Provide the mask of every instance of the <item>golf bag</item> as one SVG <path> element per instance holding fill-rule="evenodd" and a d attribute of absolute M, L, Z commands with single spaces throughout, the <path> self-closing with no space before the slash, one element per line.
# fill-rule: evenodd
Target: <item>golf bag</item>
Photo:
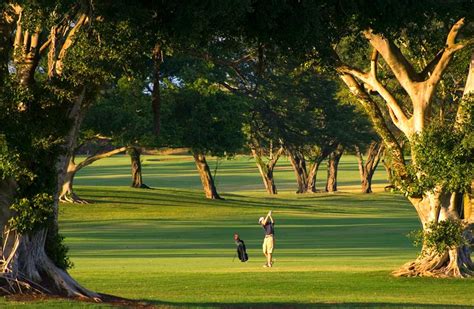
<path fill-rule="evenodd" d="M 237 246 L 237 253 L 236 253 L 241 262 L 246 262 L 248 259 L 248 255 L 246 251 L 246 247 L 244 241 L 240 239 L 237 239 L 235 242 Z"/>

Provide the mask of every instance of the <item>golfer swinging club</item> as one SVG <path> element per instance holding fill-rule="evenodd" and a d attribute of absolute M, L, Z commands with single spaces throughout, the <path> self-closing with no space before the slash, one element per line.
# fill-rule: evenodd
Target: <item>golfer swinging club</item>
<path fill-rule="evenodd" d="M 272 257 L 272 255 L 274 247 L 274 221 L 272 217 L 272 211 L 269 211 L 266 217 L 260 217 L 258 221 L 262 226 L 265 232 L 265 237 L 263 243 L 263 252 L 266 258 L 266 264 L 263 265 L 263 267 L 272 267 L 273 262 Z"/>

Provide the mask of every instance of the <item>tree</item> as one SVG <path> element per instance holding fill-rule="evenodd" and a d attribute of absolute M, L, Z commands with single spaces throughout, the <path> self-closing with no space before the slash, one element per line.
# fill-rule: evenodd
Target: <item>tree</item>
<path fill-rule="evenodd" d="M 69 163 L 68 162 L 67 172 L 64 179 L 59 197 L 59 201 L 66 203 L 74 203 L 85 204 L 89 203 L 88 201 L 79 197 L 75 192 L 73 186 L 75 177 L 78 172 L 85 167 L 90 165 L 98 160 L 110 157 L 112 156 L 126 151 L 128 149 L 125 147 L 118 147 L 111 150 L 107 150 L 103 151 L 101 146 L 97 146 L 97 150 L 87 157 L 82 161 L 80 163 L 76 163 L 76 154 L 83 144 L 76 146 L 76 150 L 72 152 Z M 90 142 L 94 139 L 90 139 L 88 141 Z"/>
<path fill-rule="evenodd" d="M 126 149 L 131 159 L 132 182 L 131 186 L 137 188 L 148 188 L 143 182 L 141 167 L 141 158 L 142 147 L 156 147 L 158 142 L 154 130 L 153 115 L 151 109 L 151 96 L 149 92 L 146 88 L 146 81 L 142 81 L 137 78 L 132 77 L 122 76 L 109 90 L 104 92 L 90 109 L 84 120 L 83 130 L 90 135 L 106 136 L 112 139 L 112 143 L 117 147 L 115 151 L 111 152 L 105 152 L 111 155 L 117 153 L 122 152 Z"/>
<path fill-rule="evenodd" d="M 357 145 L 354 146 L 357 159 L 358 163 L 358 167 L 361 181 L 361 189 L 362 193 L 372 193 L 371 184 L 372 178 L 375 171 L 382 156 L 384 151 L 384 147 L 382 143 L 376 141 L 372 141 L 366 151 L 366 159 L 364 163 L 363 153 L 360 147 Z"/>
<path fill-rule="evenodd" d="M 212 175 L 205 156 L 210 155 L 221 157 L 229 157 L 242 148 L 243 142 L 242 126 L 244 106 L 240 98 L 220 89 L 215 85 L 209 84 L 204 80 L 198 80 L 193 83 L 178 83 L 178 86 L 169 83 L 167 88 L 162 88 L 162 123 L 161 138 L 163 145 L 170 147 L 188 147 L 192 153 L 202 184 L 207 199 L 221 199 L 216 189 Z"/>
<path fill-rule="evenodd" d="M 0 28 L 2 33 L 1 60 L 0 114 L 2 126 L 0 130 L 0 182 L 3 238 L 1 280 L 19 282 L 7 285 L 4 291 L 18 293 L 33 290 L 50 294 L 100 299 L 99 295 L 82 287 L 70 277 L 66 271 L 71 264 L 67 258 L 67 249 L 62 243 L 62 237 L 58 232 L 58 202 L 61 189 L 85 112 L 104 84 L 111 80 L 112 66 L 127 67 L 129 61 L 134 62 L 141 53 L 134 43 L 140 42 L 130 35 L 130 13 L 137 13 L 144 3 L 139 1 L 128 7 L 122 2 L 105 1 L 93 4 L 88 1 L 10 1 L 1 4 Z M 135 18 L 140 19 L 145 15 L 137 14 Z M 147 11 L 150 17 L 153 12 Z"/>
<path fill-rule="evenodd" d="M 6 40 L 2 41 L 2 62 L 0 97 L 0 150 L 0 188 L 3 238 L 1 276 L 2 282 L 19 282 L 14 284 L 6 284 L 5 289 L 13 293 L 24 290 L 36 290 L 70 296 L 99 297 L 96 293 L 87 290 L 74 281 L 65 270 L 71 265 L 66 256 L 67 249 L 62 243 L 62 237 L 58 232 L 57 218 L 58 214 L 58 189 L 62 181 L 56 172 L 65 166 L 61 153 L 67 150 L 73 134 L 74 123 L 80 118 L 79 105 L 88 100 L 104 76 L 83 69 L 89 54 L 77 54 L 77 47 L 95 43 L 95 37 L 91 35 L 90 8 L 87 3 L 68 1 L 45 1 L 41 3 L 22 2 L 2 4 L 1 30 Z M 93 52 L 94 45 L 88 45 Z"/>
<path fill-rule="evenodd" d="M 470 200 L 461 197 L 468 192 L 471 183 L 473 167 L 468 158 L 472 153 L 472 146 L 463 145 L 470 133 L 471 117 L 472 103 L 469 99 L 469 87 L 466 86 L 464 98 L 452 103 L 459 107 L 448 117 L 444 115 L 442 120 L 432 114 L 436 103 L 445 105 L 445 102 L 436 102 L 435 98 L 437 89 L 456 52 L 468 45 L 469 41 L 458 41 L 458 36 L 465 22 L 463 17 L 451 26 L 443 46 L 430 62 L 418 69 L 409 59 L 403 51 L 393 40 L 367 27 L 363 32 L 364 37 L 373 49 L 370 59 L 370 69 L 365 71 L 341 64 L 337 67 L 341 77 L 369 114 L 377 131 L 381 136 L 394 162 L 394 169 L 402 187 L 417 211 L 426 236 L 430 236 L 441 222 L 464 219 L 463 207 L 457 207 Z M 464 242 L 452 243 L 441 251 L 425 243 L 422 255 L 415 261 L 404 266 L 394 274 L 405 276 L 452 276 L 461 277 L 473 275 L 474 266 L 470 258 L 469 250 Z M 372 97 L 372 93 L 380 95 L 390 115 L 390 120 L 407 138 L 411 148 L 412 165 L 408 166 L 404 162 L 400 147 L 393 134 L 385 124 L 386 120 L 380 111 L 381 105 Z M 391 89 L 380 81 L 380 67 L 390 72 L 399 85 L 407 93 L 401 98 L 397 97 Z M 401 38 L 409 43 L 409 47 L 414 43 L 415 38 Z M 462 234 L 468 232 L 469 228 L 460 229 Z M 444 171 L 441 176 L 435 169 Z M 444 159 L 439 157 L 440 152 L 445 155 Z M 455 236 L 447 232 L 446 237 Z M 381 65 L 380 56 L 385 62 Z M 410 105 L 403 104 L 410 101 Z"/>

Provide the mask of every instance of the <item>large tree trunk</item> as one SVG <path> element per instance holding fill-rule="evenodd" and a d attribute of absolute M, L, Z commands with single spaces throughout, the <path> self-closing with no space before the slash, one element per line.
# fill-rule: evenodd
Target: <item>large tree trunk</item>
<path fill-rule="evenodd" d="M 64 181 L 61 188 L 61 192 L 59 198 L 60 202 L 71 203 L 77 203 L 86 204 L 90 202 L 81 198 L 75 193 L 73 188 L 74 178 L 78 171 L 87 166 L 98 160 L 109 157 L 127 150 L 127 147 L 121 147 L 113 150 L 100 153 L 92 155 L 88 157 L 83 161 L 78 164 L 75 163 L 75 155 L 71 156 L 67 169 L 67 172 L 64 178 Z"/>
<path fill-rule="evenodd" d="M 317 173 L 321 164 L 323 159 L 318 159 L 318 160 L 310 165 L 309 174 L 308 172 L 307 188 L 306 192 L 309 193 L 313 193 L 317 192 L 316 183 L 317 177 Z"/>
<path fill-rule="evenodd" d="M 74 162 L 74 157 L 71 157 L 67 168 L 67 172 L 64 177 L 64 181 L 61 187 L 61 192 L 59 196 L 60 202 L 71 203 L 76 203 L 85 204 L 89 202 L 83 199 L 82 199 L 74 192 L 73 187 L 74 177 L 78 171 L 77 166 Z"/>
<path fill-rule="evenodd" d="M 372 178 L 375 171 L 377 167 L 383 152 L 384 148 L 382 143 L 377 142 L 373 141 L 370 145 L 367 151 L 366 158 L 367 158 L 365 164 L 362 153 L 359 147 L 355 145 L 356 156 L 358 161 L 358 165 L 361 182 L 361 189 L 362 193 L 372 193 L 371 184 Z"/>
<path fill-rule="evenodd" d="M 71 278 L 67 272 L 57 267 L 46 254 L 44 245 L 47 240 L 49 231 L 43 229 L 33 232 L 29 235 L 21 235 L 15 230 L 6 229 L 3 236 L 2 264 L 0 268 L 1 275 L 0 280 L 9 288 L 9 293 L 42 293 L 62 295 L 70 297 L 93 298 L 99 301 L 101 296 L 84 288 Z"/>
<path fill-rule="evenodd" d="M 128 150 L 131 160 L 131 165 L 132 183 L 131 187 L 138 188 L 150 188 L 145 184 L 143 182 L 142 176 L 141 159 L 141 149 L 138 147 L 129 147 Z"/>
<path fill-rule="evenodd" d="M 16 229 L 11 229 L 8 220 L 15 215 L 10 209 L 15 197 L 17 190 L 17 185 L 15 181 L 10 179 L 0 181 L 0 221 L 2 232 L 2 246 L 0 252 L 0 284 L 4 293 L 41 293 L 61 295 L 72 297 L 79 297 L 100 299 L 99 295 L 84 288 L 80 285 L 64 270 L 57 267 L 47 255 L 45 249 L 45 245 L 48 237 L 54 237 L 53 233 L 57 233 L 57 227 L 52 225 L 50 231 L 43 228 L 29 233 L 26 235 L 19 234 Z"/>
<path fill-rule="evenodd" d="M 439 253 L 432 249 L 427 248 L 424 244 L 421 253 L 417 259 L 404 265 L 399 269 L 392 273 L 397 276 L 411 276 L 446 277 L 469 277 L 474 276 L 474 264 L 470 258 L 471 251 L 470 247 L 474 244 L 472 235 L 472 231 L 474 220 L 470 212 L 471 206 L 471 202 L 469 198 L 464 198 L 463 194 L 445 192 L 441 189 L 437 188 L 432 192 L 427 192 L 423 198 L 410 198 L 410 200 L 417 210 L 424 232 L 430 232 L 427 227 L 430 222 L 439 222 L 445 220 L 457 220 L 464 219 L 465 227 L 462 234 L 469 243 L 446 249 L 444 252 Z"/>
<path fill-rule="evenodd" d="M 315 157 L 312 158 L 312 163 L 310 164 L 307 182 L 307 193 L 313 193 L 317 192 L 316 183 L 317 177 L 317 173 L 322 162 L 322 161 L 326 159 L 332 151 L 333 151 L 338 147 L 332 142 L 330 142 L 322 147 L 319 154 Z"/>
<path fill-rule="evenodd" d="M 262 151 L 258 151 L 253 148 L 252 153 L 257 165 L 259 172 L 261 176 L 266 190 L 269 194 L 273 195 L 277 194 L 277 189 L 274 180 L 273 173 L 275 166 L 284 150 L 281 146 L 274 155 L 273 150 L 270 150 L 270 157 L 267 164 L 262 157 Z"/>
<path fill-rule="evenodd" d="M 296 193 L 306 193 L 308 189 L 308 184 L 307 182 L 308 178 L 308 174 L 306 166 L 306 161 L 304 155 L 300 151 L 294 150 L 289 150 L 288 155 L 291 164 L 295 173 L 297 184 L 298 189 L 297 189 Z"/>
<path fill-rule="evenodd" d="M 343 153 L 344 149 L 342 145 L 338 145 L 337 149 L 332 152 L 331 153 L 328 158 L 327 178 L 326 187 L 326 192 L 336 192 L 337 190 L 337 179 L 338 165 L 341 157 Z"/>
<path fill-rule="evenodd" d="M 205 155 L 198 153 L 193 153 L 194 160 L 200 176 L 201 182 L 202 183 L 206 198 L 211 199 L 223 199 L 219 195 L 215 186 L 214 180 L 211 173 L 210 169 L 206 160 Z"/>

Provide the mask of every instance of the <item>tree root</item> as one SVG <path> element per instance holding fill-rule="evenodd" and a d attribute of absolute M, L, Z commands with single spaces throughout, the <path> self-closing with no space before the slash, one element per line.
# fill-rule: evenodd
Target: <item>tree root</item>
<path fill-rule="evenodd" d="M 469 249 L 465 247 L 451 249 L 441 254 L 433 252 L 429 254 L 423 254 L 414 261 L 407 263 L 400 268 L 392 273 L 395 277 L 418 277 L 457 278 L 465 278 L 474 276 L 474 266 L 470 258 L 470 253 Z"/>
<path fill-rule="evenodd" d="M 92 203 L 88 201 L 79 197 L 78 195 L 73 192 L 61 196 L 59 197 L 59 201 L 63 203 L 67 203 L 84 204 L 88 204 Z"/>
<path fill-rule="evenodd" d="M 24 278 L 20 278 L 13 276 L 9 273 L 2 273 L 0 276 L 0 295 L 4 296 L 8 295 L 21 294 L 31 294 L 38 295 L 53 294 L 49 290 L 35 283 Z"/>
<path fill-rule="evenodd" d="M 4 240 L 0 260 L 0 294 L 8 295 L 19 294 L 42 295 L 55 295 L 69 297 L 74 297 L 84 299 L 91 299 L 97 302 L 101 302 L 101 296 L 94 292 L 87 290 L 74 280 L 66 271 L 59 268 L 49 259 L 44 250 L 44 243 L 47 231 L 43 230 L 32 236 L 19 235 L 16 231 L 8 231 L 4 235 Z"/>

